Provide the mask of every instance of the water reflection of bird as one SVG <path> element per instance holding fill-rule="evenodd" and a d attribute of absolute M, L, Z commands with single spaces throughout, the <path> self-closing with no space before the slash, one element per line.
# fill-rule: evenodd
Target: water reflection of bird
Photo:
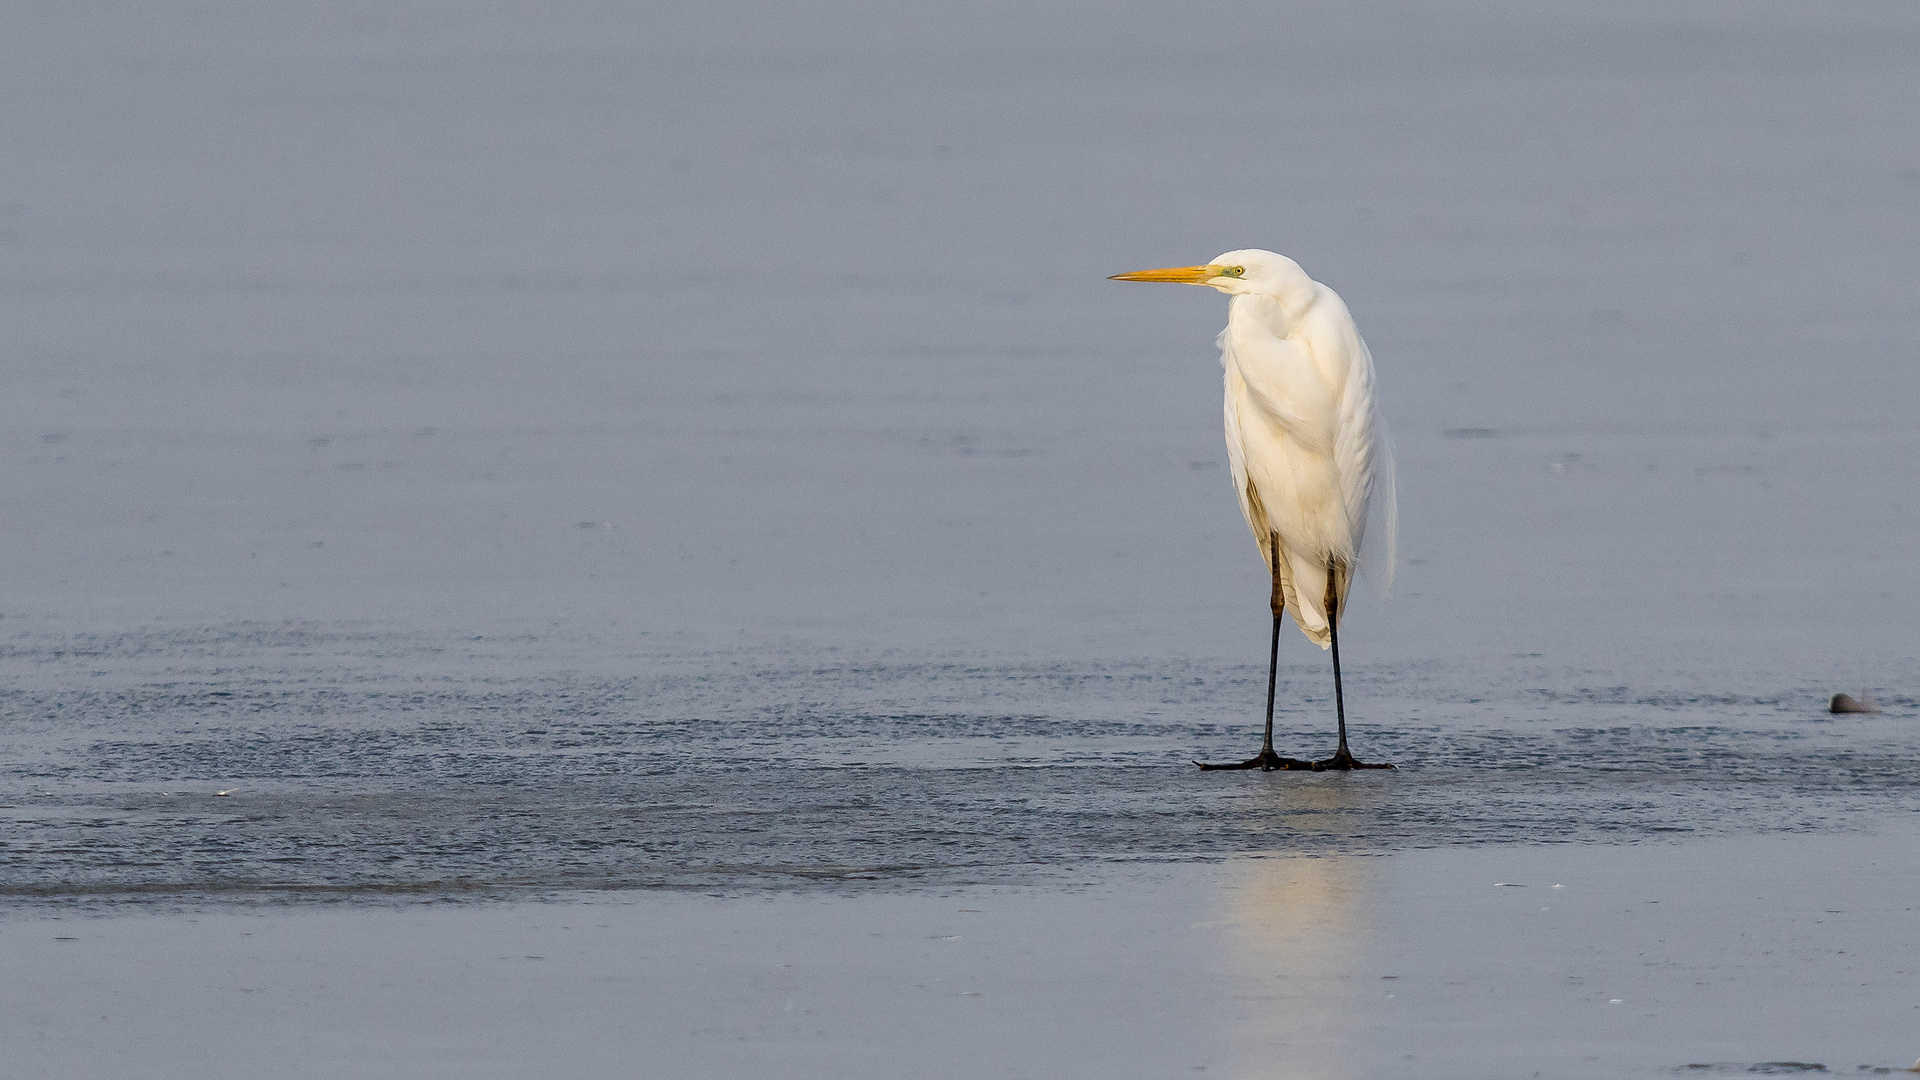
<path fill-rule="evenodd" d="M 1186 283 L 1208 286 L 1231 295 L 1228 325 L 1218 338 L 1225 374 L 1226 439 L 1240 506 L 1261 548 L 1271 574 L 1272 629 L 1265 736 L 1260 755 L 1242 762 L 1200 766 L 1207 769 L 1340 769 L 1392 767 L 1359 762 L 1348 749 L 1336 630 L 1366 535 L 1370 500 L 1379 488 L 1382 515 L 1375 548 L 1384 555 L 1372 569 L 1384 579 L 1391 572 L 1394 516 L 1393 469 L 1376 412 L 1372 359 L 1345 304 L 1333 290 L 1311 279 L 1293 260 L 1266 250 L 1229 251 L 1206 265 L 1149 270 L 1117 275 L 1112 280 Z M 1332 652 L 1339 748 L 1331 758 L 1312 761 L 1277 756 L 1271 739 L 1280 616 L 1288 609 L 1305 636 Z"/>
<path fill-rule="evenodd" d="M 1378 896 L 1383 860 L 1351 856 L 1240 859 L 1223 872 L 1227 938 L 1220 971 L 1245 979 L 1241 1008 L 1227 1013 L 1227 1022 L 1228 1077 L 1312 1077 L 1316 1080 L 1345 1080 L 1365 1075 L 1357 1056 L 1356 1017 L 1378 993 L 1397 984 L 1376 983 L 1364 991 L 1354 973 L 1377 948 L 1376 914 L 1368 899 Z"/>

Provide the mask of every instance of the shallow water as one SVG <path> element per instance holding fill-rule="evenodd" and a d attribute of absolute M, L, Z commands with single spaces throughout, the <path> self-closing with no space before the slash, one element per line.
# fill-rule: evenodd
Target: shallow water
<path fill-rule="evenodd" d="M 1514 690 L 1490 700 L 1436 700 L 1430 675 L 1373 672 L 1356 682 L 1355 746 L 1401 768 L 1377 774 L 1198 774 L 1189 758 L 1238 759 L 1257 745 L 1252 712 L 1264 671 L 1187 663 L 976 665 L 887 662 L 806 668 L 733 657 L 647 658 L 652 675 L 613 680 L 580 670 L 511 677 L 455 670 L 497 666 L 486 654 L 536 643 L 445 643 L 315 631 L 153 635 L 85 646 L 92 674 L 77 685 L 65 678 L 76 643 L 36 656 L 16 641 L 13 662 L 39 674 L 9 692 L 0 889 L 12 897 L 502 895 L 641 886 L 831 888 L 1077 881 L 1138 862 L 1210 861 L 1247 853 L 1382 853 L 1437 845 L 1635 841 L 1758 832 L 1849 830 L 1920 809 L 1911 702 L 1891 701 L 1892 714 L 1832 717 L 1810 709 L 1805 694 L 1746 700 L 1649 696 L 1622 688 Z M 1331 748 L 1325 695 L 1308 695 L 1279 717 L 1276 743 L 1304 754 Z M 1287 672 L 1287 686 L 1316 682 L 1307 668 Z"/>
<path fill-rule="evenodd" d="M 1920 14 L 1898 3 L 1811 10 L 1643 3 L 1592 9 L 1328 5 L 1196 15 L 1161 4 L 707 9 L 699 19 L 584 0 L 551 8 L 141 4 L 0 14 L 0 303 L 0 841 L 0 892 L 12 897 L 489 895 L 622 886 L 801 888 L 1079 879 L 1110 862 L 1833 829 L 1912 810 L 1920 602 L 1916 263 Z M 1343 636 L 1357 752 L 1404 766 L 1372 777 L 1197 775 L 1186 762 L 1252 752 L 1266 640 L 1261 567 L 1228 492 L 1218 424 L 1217 296 L 1103 280 L 1251 244 L 1283 249 L 1344 294 L 1374 349 L 1400 458 L 1404 545 L 1393 599 L 1357 601 Z M 1332 738 L 1325 657 L 1287 632 L 1280 749 L 1324 755 Z M 1832 718 L 1821 707 L 1835 691 L 1874 693 L 1884 715 Z"/>

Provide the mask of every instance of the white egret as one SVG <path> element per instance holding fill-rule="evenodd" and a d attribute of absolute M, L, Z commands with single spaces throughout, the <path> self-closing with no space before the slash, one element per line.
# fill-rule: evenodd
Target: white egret
<path fill-rule="evenodd" d="M 1374 402 L 1374 368 L 1369 352 L 1345 304 L 1332 289 L 1311 279 L 1293 260 L 1269 251 L 1251 249 L 1226 252 L 1208 264 L 1115 274 L 1111 280 L 1185 283 L 1212 287 L 1231 296 L 1228 323 L 1217 339 L 1225 374 L 1225 429 L 1233 480 L 1243 513 L 1270 569 L 1272 626 L 1265 734 L 1261 754 L 1243 762 L 1200 766 L 1204 769 L 1325 769 L 1392 768 L 1358 761 L 1348 749 L 1336 627 L 1366 538 L 1370 500 L 1377 494 L 1382 501 L 1373 550 L 1381 555 L 1368 571 L 1385 581 L 1391 574 L 1395 518 L 1392 464 Z M 1273 748 L 1273 709 L 1282 612 L 1290 611 L 1303 634 L 1332 653 L 1339 748 L 1332 757 L 1315 761 L 1278 756 Z"/>

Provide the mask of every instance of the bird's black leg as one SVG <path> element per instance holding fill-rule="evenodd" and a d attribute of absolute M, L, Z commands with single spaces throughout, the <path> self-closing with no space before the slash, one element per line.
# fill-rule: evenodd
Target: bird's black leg
<path fill-rule="evenodd" d="M 1273 723 L 1277 670 L 1277 651 L 1281 628 L 1282 604 L 1278 573 L 1277 533 L 1272 540 L 1275 571 L 1272 631 L 1270 642 L 1269 673 L 1266 703 L 1265 728 L 1262 751 L 1254 758 L 1235 763 L 1210 764 L 1195 762 L 1202 770 L 1223 770 L 1260 769 L 1264 771 L 1313 768 L 1314 764 L 1305 760 L 1280 757 L 1275 751 L 1273 745 Z"/>
<path fill-rule="evenodd" d="M 1281 616 L 1276 613 L 1273 617 L 1264 741 L 1259 756 L 1239 762 L 1214 764 L 1195 762 L 1201 770 L 1229 770 L 1260 769 L 1264 771 L 1314 768 L 1315 764 L 1308 761 L 1279 756 L 1273 748 L 1273 721 L 1277 668 L 1277 649 L 1281 626 Z"/>
<path fill-rule="evenodd" d="M 1356 759 L 1349 750 L 1344 715 L 1344 704 L 1337 633 L 1338 576 L 1330 573 L 1326 610 L 1328 618 L 1335 689 L 1338 730 L 1337 752 L 1333 757 L 1312 763 L 1311 768 L 1315 770 L 1391 769 L 1393 765 L 1385 763 L 1363 763 Z"/>

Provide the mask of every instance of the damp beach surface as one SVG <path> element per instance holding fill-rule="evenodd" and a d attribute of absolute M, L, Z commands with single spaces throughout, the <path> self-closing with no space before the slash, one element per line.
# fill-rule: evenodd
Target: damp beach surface
<path fill-rule="evenodd" d="M 1920 248 L 1920 14 L 1904 3 L 1803 10 L 1703 3 L 1564 8 L 1324 4 L 1263 11 L 1058 3 L 939 8 L 717 4 L 685 15 L 589 1 L 542 6 L 173 4 L 15 7 L 0 15 L 0 375 L 0 1075 L 1481 1077 L 1872 1073 L 1920 1055 L 1920 939 L 1906 895 L 1920 860 L 1920 525 L 1915 254 Z M 1373 350 L 1399 461 L 1402 549 L 1390 600 L 1359 589 L 1341 637 L 1355 753 L 1402 767 L 1377 775 L 1199 774 L 1190 763 L 1252 753 L 1265 689 L 1266 581 L 1228 486 L 1213 347 L 1221 298 L 1199 290 L 1130 290 L 1105 275 L 1253 244 L 1283 251 L 1344 296 Z M 1281 646 L 1279 752 L 1324 757 L 1333 733 L 1328 658 L 1289 630 Z M 1875 700 L 1879 713 L 1828 713 L 1835 692 Z"/>

